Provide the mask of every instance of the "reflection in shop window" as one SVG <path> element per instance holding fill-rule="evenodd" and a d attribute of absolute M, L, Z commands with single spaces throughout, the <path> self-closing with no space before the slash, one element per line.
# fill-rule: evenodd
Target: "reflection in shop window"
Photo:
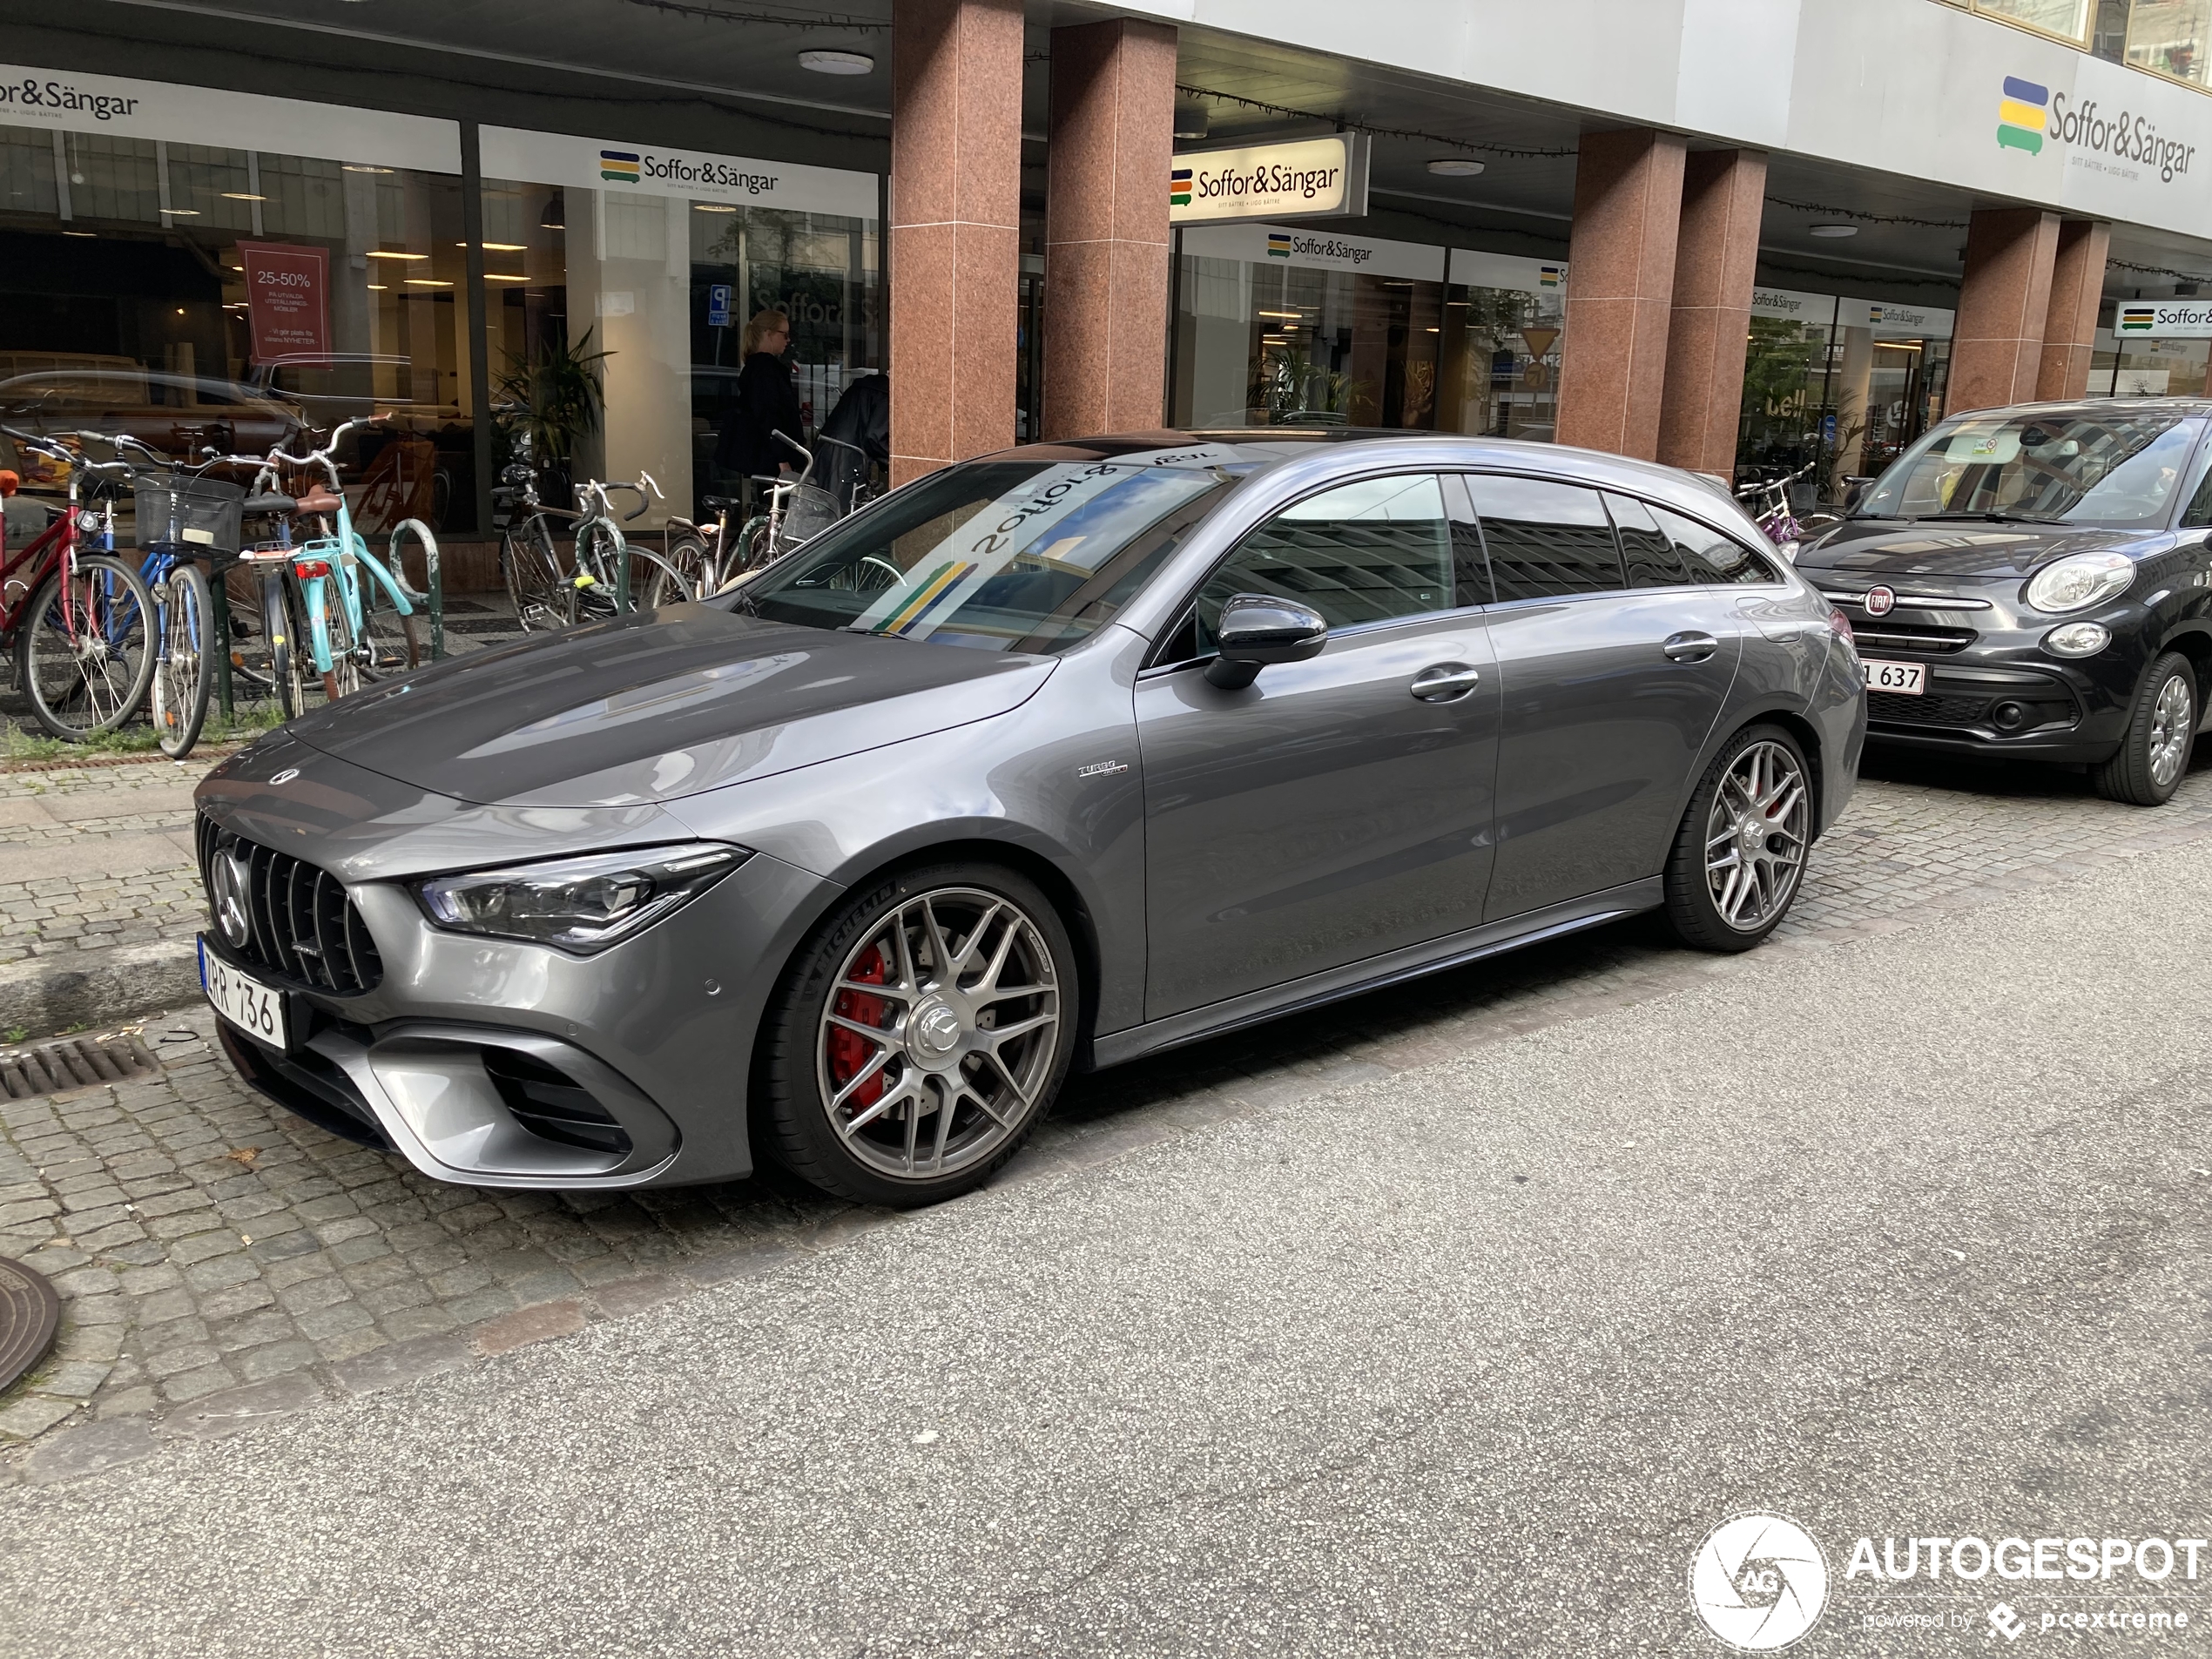
<path fill-rule="evenodd" d="M 2208 77 L 2208 36 L 2212 36 L 2212 0 L 2134 0 L 2127 31 L 2127 62 L 2131 65 L 2196 84 L 2206 84 Z"/>
<path fill-rule="evenodd" d="M 2077 44 L 2086 44 L 2092 0 L 1974 0 L 1974 9 L 1981 13 L 2016 23 Z M 2139 12 L 2145 0 L 2137 0 Z"/>

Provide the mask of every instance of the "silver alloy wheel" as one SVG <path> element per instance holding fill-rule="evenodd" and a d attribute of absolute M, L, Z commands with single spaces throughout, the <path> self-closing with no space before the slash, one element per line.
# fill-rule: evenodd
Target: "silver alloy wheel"
<path fill-rule="evenodd" d="M 1705 845 L 1708 887 L 1720 920 L 1737 931 L 1751 934 L 1767 924 L 1788 904 L 1802 875 L 1809 838 L 1809 792 L 1797 760 L 1781 744 L 1766 739 L 1751 745 L 1735 759 L 1720 781 L 1709 816 Z"/>
<path fill-rule="evenodd" d="M 816 1047 L 819 1099 L 842 1146 L 873 1170 L 900 1179 L 940 1178 L 988 1159 L 1031 1117 L 1053 1066 L 1061 1015 L 1055 968 L 1042 933 L 1022 908 L 996 894 L 949 887 L 910 898 L 882 918 L 842 961 L 826 1000 Z"/>
<path fill-rule="evenodd" d="M 2181 674 L 2171 676 L 2160 691 L 2154 705 L 2148 745 L 2149 771 L 2155 785 L 2162 790 L 2175 782 L 2183 764 L 2194 725 L 2192 698 L 2188 686 Z"/>

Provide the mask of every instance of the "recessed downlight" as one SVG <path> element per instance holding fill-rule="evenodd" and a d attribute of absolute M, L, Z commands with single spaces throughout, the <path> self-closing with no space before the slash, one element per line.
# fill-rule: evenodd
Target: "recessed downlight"
<path fill-rule="evenodd" d="M 1426 165 L 1426 171 L 1433 175 L 1448 177 L 1468 177 L 1480 174 L 1486 171 L 1486 164 L 1480 160 L 1465 157 L 1448 157 L 1430 160 Z"/>
<path fill-rule="evenodd" d="M 811 71 L 830 75 L 855 76 L 868 74 L 875 68 L 874 58 L 866 54 L 841 51 L 810 50 L 801 51 L 797 57 L 800 66 Z"/>
<path fill-rule="evenodd" d="M 1808 233 L 1811 236 L 1825 239 L 1842 239 L 1855 236 L 1858 232 L 1858 226 L 1853 224 L 1843 223 L 1817 224 L 1809 227 Z"/>

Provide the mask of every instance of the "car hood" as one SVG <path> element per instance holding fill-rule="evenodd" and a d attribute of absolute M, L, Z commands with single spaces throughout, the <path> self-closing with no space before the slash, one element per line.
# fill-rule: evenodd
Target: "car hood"
<path fill-rule="evenodd" d="M 286 730 L 301 743 L 364 769 L 462 802 L 553 807 L 618 806 L 668 800 L 914 738 L 1008 711 L 1032 696 L 1053 671 L 1055 659 L 992 652 L 762 621 L 697 604 L 582 627 L 461 658 L 343 699 L 296 720 Z"/>
<path fill-rule="evenodd" d="M 2059 557 L 2078 553 L 2114 550 L 2134 556 L 2163 543 L 2162 532 L 1965 522 L 1847 520 L 1800 549 L 1796 563 L 1800 570 L 1845 571 L 1863 577 L 1946 576 L 1991 578 L 2020 578 Z"/>

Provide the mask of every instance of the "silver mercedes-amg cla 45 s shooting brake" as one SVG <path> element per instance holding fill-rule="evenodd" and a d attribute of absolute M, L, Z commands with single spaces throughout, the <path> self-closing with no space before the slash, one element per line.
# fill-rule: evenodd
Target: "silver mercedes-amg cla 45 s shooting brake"
<path fill-rule="evenodd" d="M 728 1180 L 766 1154 L 832 1193 L 895 1205 L 937 1200 L 979 1184 L 1015 1153 L 1074 1068 L 1104 1066 L 1650 908 L 1696 948 L 1743 950 L 1777 926 L 1857 776 L 1866 701 L 1848 626 L 1722 494 L 1683 472 L 1543 444 L 1345 433 L 1155 433 L 1012 449 L 911 482 L 718 597 L 489 649 L 385 683 L 298 720 L 217 767 L 199 790 L 198 840 L 212 914 L 200 959 L 228 1055 L 246 1080 L 297 1113 L 456 1183 L 572 1189 Z"/>

